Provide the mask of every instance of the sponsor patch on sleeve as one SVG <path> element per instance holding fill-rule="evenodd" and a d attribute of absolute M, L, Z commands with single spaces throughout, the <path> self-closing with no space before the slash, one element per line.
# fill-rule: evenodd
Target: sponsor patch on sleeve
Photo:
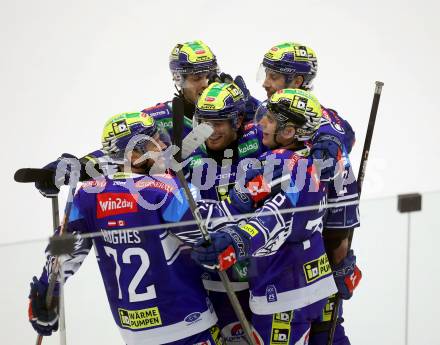
<path fill-rule="evenodd" d="M 255 237 L 258 233 L 258 230 L 256 228 L 249 224 L 246 224 L 240 227 L 240 229 L 244 231 L 250 235 L 251 237 Z"/>

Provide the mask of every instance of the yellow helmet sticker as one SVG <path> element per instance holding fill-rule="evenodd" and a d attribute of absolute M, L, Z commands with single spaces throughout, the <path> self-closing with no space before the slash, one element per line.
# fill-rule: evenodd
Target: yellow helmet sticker
<path fill-rule="evenodd" d="M 218 111 L 223 110 L 226 106 L 226 101 L 228 97 L 232 97 L 234 101 L 244 100 L 244 96 L 243 93 L 239 87 L 233 83 L 229 84 L 225 83 L 220 83 L 216 82 L 211 84 L 207 87 L 199 98 L 197 104 L 197 108 L 201 110 L 213 110 Z"/>
<path fill-rule="evenodd" d="M 188 42 L 181 44 L 177 44 L 174 48 L 171 53 L 171 59 L 179 60 L 179 54 L 183 53 L 187 55 L 188 62 L 195 64 L 214 60 L 215 57 L 211 50 L 205 43 L 200 40 L 195 40 L 197 41 Z"/>
<path fill-rule="evenodd" d="M 147 114 L 139 112 L 134 112 L 132 113 L 122 113 L 112 116 L 105 124 L 101 140 L 103 142 L 107 141 L 110 138 L 119 138 L 131 134 L 130 125 L 137 123 L 142 123 L 144 127 L 149 127 L 154 125 L 154 119 Z"/>
<path fill-rule="evenodd" d="M 291 42 L 284 42 L 273 47 L 266 53 L 264 57 L 270 60 L 277 61 L 282 61 L 286 54 L 290 54 L 293 55 L 294 61 L 308 61 L 312 59 L 316 59 L 316 55 L 313 49 L 299 43 Z"/>

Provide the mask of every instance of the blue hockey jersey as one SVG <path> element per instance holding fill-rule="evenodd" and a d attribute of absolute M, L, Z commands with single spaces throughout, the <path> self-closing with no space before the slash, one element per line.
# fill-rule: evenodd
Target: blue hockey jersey
<path fill-rule="evenodd" d="M 62 257 L 64 277 L 69 277 L 77 270 L 93 245 L 113 317 L 121 333 L 125 343 L 129 345 L 167 343 L 199 333 L 216 324 L 217 318 L 200 280 L 201 270 L 190 258 L 188 251 L 190 247 L 173 234 L 184 230 L 180 228 L 167 228 L 166 222 L 191 220 L 186 200 L 182 197 L 177 179 L 170 175 L 148 176 L 118 173 L 107 178 L 85 182 L 75 196 L 67 228 L 67 232 L 91 237 L 77 236 L 74 253 Z M 46 267 L 41 278 L 46 281 L 53 258 L 49 255 Z M 146 228 L 157 225 L 155 230 L 142 231 Z"/>

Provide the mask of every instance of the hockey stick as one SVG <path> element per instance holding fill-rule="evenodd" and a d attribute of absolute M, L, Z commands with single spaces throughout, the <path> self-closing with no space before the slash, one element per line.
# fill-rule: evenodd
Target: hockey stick
<path fill-rule="evenodd" d="M 218 271 L 219 275 L 235 313 L 242 326 L 247 342 L 252 345 L 255 345 L 251 327 L 245 316 L 244 312 L 233 289 L 230 281 L 225 271 Z M 187 198 L 191 212 L 205 241 L 208 243 L 210 242 L 210 236 L 205 223 L 204 224 L 194 199 L 184 175 L 182 169 L 177 168 L 175 171 L 181 185 L 183 186 L 185 194 Z M 174 98 L 173 101 L 173 123 L 180 123 L 177 127 L 173 128 L 173 141 L 174 145 L 182 143 L 183 125 L 183 118 L 184 114 L 183 109 L 183 104 Z M 180 149 L 179 152 L 175 157 L 176 161 L 181 162 L 181 153 Z M 210 133 L 206 133 L 205 137 L 203 141 L 207 139 L 212 132 L 212 128 Z"/>
<path fill-rule="evenodd" d="M 25 183 L 41 181 L 50 181 L 53 177 L 53 172 L 49 170 L 43 169 L 24 168 L 25 169 L 18 169 L 14 175 L 14 181 L 21 183 Z M 60 302 L 59 300 L 60 308 L 59 318 L 60 330 L 60 344 L 65 345 L 66 343 L 65 321 L 64 302 L 64 298 L 62 288 L 60 294 Z M 55 230 L 59 227 L 60 223 L 59 218 L 59 207 L 58 196 L 56 196 L 51 198 L 52 210 L 52 215 L 53 229 Z M 37 336 L 36 344 L 41 345 L 43 338 L 42 334 Z M 47 308 L 49 308 L 52 301 L 51 299 L 48 304 L 46 301 Z"/>
<path fill-rule="evenodd" d="M 28 168 L 23 168 L 17 170 L 14 175 L 14 180 L 17 182 L 21 183 L 40 182 L 53 181 L 54 172 L 50 170 L 46 169 Z"/>
<path fill-rule="evenodd" d="M 15 173 L 14 178 L 17 182 L 34 182 L 48 177 L 47 170 L 43 169 L 20 169 Z M 62 224 L 60 228 L 59 236 L 63 235 L 68 222 L 76 187 L 79 177 L 79 169 L 78 173 L 72 172 L 72 176 L 77 178 L 73 178 L 70 182 L 70 186 Z M 49 283 L 46 294 L 46 301 L 45 299 L 47 310 L 52 306 L 53 296 L 57 278 L 60 268 L 60 263 L 57 256 L 56 257 L 50 274 L 48 280 Z M 64 301 L 62 294 L 62 288 L 60 294 L 61 298 L 59 302 L 60 308 L 60 341 L 61 345 L 65 345 L 66 343 L 64 309 L 63 305 Z M 52 199 L 52 215 L 54 228 L 57 229 L 59 225 L 58 196 Z M 43 339 L 43 335 L 37 335 L 36 345 L 41 345 Z M 54 173 L 50 172 L 50 177 Z"/>
<path fill-rule="evenodd" d="M 372 103 L 366 136 L 365 138 L 358 175 L 357 182 L 359 199 L 360 199 L 362 188 L 369 156 L 369 152 L 371 144 L 378 108 L 382 89 L 384 83 L 376 80 L 375 85 L 375 90 Z M 337 321 L 341 302 L 341 298 L 339 294 L 336 297 L 333 308 L 331 318 L 331 326 L 329 335 L 327 345 L 332 345 L 337 324 Z M 348 251 L 350 250 L 354 231 L 350 228 L 348 235 Z"/>

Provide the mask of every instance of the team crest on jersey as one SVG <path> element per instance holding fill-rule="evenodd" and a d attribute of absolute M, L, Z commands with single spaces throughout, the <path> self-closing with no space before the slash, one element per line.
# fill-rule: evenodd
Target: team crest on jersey
<path fill-rule="evenodd" d="M 277 295 L 277 291 L 275 286 L 273 285 L 268 285 L 266 288 L 266 298 L 268 303 L 276 302 L 278 300 Z"/>
<path fill-rule="evenodd" d="M 138 211 L 137 196 L 134 196 L 128 193 L 101 193 L 97 195 L 97 217 L 98 219 L 110 216 L 129 213 L 133 213 Z"/>

